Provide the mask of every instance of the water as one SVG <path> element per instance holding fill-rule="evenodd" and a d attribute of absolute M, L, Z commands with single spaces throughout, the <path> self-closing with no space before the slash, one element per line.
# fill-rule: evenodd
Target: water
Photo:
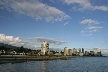
<path fill-rule="evenodd" d="M 0 72 L 108 72 L 108 57 L 77 57 L 79 58 L 74 58 L 67 60 L 59 60 L 43 61 L 32 61 L 20 63 L 16 63 L 12 64 L 10 63 L 4 64 L 0 64 Z"/>

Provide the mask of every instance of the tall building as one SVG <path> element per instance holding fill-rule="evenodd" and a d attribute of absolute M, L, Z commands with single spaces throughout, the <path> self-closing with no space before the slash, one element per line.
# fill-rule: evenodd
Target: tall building
<path fill-rule="evenodd" d="M 79 53 L 81 53 L 81 49 L 79 47 Z"/>
<path fill-rule="evenodd" d="M 85 51 L 85 55 L 88 56 L 89 54 L 89 52 L 87 51 Z"/>
<path fill-rule="evenodd" d="M 96 55 L 98 56 L 101 56 L 101 50 L 99 53 L 98 51 Z"/>
<path fill-rule="evenodd" d="M 49 44 L 47 42 L 43 41 L 41 45 L 41 55 L 45 55 L 46 52 L 49 52 Z"/>
<path fill-rule="evenodd" d="M 78 54 L 79 56 L 83 56 L 84 54 L 84 52 L 81 52 L 81 48 L 77 49 L 79 50 Z M 83 51 L 83 50 L 82 49 L 82 51 Z"/>
<path fill-rule="evenodd" d="M 82 52 L 84 55 L 84 48 L 82 48 Z"/>
<path fill-rule="evenodd" d="M 70 49 L 67 51 L 70 53 L 68 54 L 72 56 L 72 49 Z"/>
<path fill-rule="evenodd" d="M 95 52 L 94 51 L 90 51 L 90 55 L 93 56 L 95 55 Z"/>
<path fill-rule="evenodd" d="M 77 49 L 73 48 L 73 55 L 75 55 L 76 57 L 77 53 Z"/>
<path fill-rule="evenodd" d="M 65 57 L 67 55 L 69 55 L 68 50 L 68 48 L 66 46 L 64 49 L 64 53 Z"/>

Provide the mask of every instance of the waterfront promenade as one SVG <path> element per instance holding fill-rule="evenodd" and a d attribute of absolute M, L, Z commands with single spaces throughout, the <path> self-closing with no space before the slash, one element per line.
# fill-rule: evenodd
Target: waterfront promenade
<path fill-rule="evenodd" d="M 0 63 L 9 63 L 20 62 L 33 61 L 37 61 L 50 60 L 59 60 L 57 59 L 66 60 L 72 58 L 72 56 L 30 56 L 22 55 L 24 56 L 20 55 L 1 55 L 0 58 Z"/>
<path fill-rule="evenodd" d="M 83 57 L 106 57 L 104 56 L 34 56 L 20 55 L 0 55 L 0 64 L 3 63 L 17 63 L 22 62 L 35 61 L 40 61 L 53 60 L 67 60 L 72 58 Z"/>

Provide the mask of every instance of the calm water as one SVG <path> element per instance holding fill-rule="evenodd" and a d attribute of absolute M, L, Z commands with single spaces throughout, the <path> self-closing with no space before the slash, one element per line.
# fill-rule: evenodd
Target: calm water
<path fill-rule="evenodd" d="M 108 72 L 108 57 L 79 57 L 77 58 L 73 58 L 69 60 L 60 60 L 44 61 L 32 61 L 25 63 L 27 62 L 19 63 L 10 64 L 12 63 L 3 64 L 0 64 L 0 72 Z"/>

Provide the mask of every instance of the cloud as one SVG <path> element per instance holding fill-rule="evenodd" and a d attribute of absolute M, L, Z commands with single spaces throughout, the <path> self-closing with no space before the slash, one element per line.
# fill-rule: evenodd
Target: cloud
<path fill-rule="evenodd" d="M 9 18 L 4 16 L 0 16 L 0 19 L 11 19 Z"/>
<path fill-rule="evenodd" d="M 108 56 L 108 49 L 101 49 L 101 52 L 103 56 Z"/>
<path fill-rule="evenodd" d="M 97 32 L 98 30 L 104 28 L 100 26 L 89 26 L 88 28 L 89 32 Z"/>
<path fill-rule="evenodd" d="M 13 36 L 5 36 L 4 34 L 0 34 L 0 43 L 4 43 L 14 45 L 12 44 L 17 44 L 15 43 L 21 42 L 21 41 L 19 37 L 14 38 Z"/>
<path fill-rule="evenodd" d="M 94 34 L 87 32 L 89 31 L 83 30 L 80 32 L 82 36 L 92 36 Z"/>
<path fill-rule="evenodd" d="M 108 6 L 94 6 L 94 8 L 92 9 L 97 10 L 108 11 Z"/>
<path fill-rule="evenodd" d="M 103 22 L 101 22 L 94 20 L 90 19 L 87 19 L 83 20 L 79 23 L 86 26 L 85 27 L 81 32 L 80 31 L 81 35 L 85 36 L 89 36 L 93 35 L 93 33 L 97 32 L 104 27 L 100 26 L 99 25 Z"/>
<path fill-rule="evenodd" d="M 83 20 L 79 23 L 82 24 L 99 24 L 101 23 L 95 20 L 90 19 L 86 19 L 84 20 Z"/>
<path fill-rule="evenodd" d="M 94 51 L 96 53 L 101 51 L 101 54 L 104 56 L 108 56 L 108 49 L 106 49 L 98 47 L 94 47 L 94 48 L 87 49 L 87 51 Z"/>
<path fill-rule="evenodd" d="M 108 11 L 108 6 L 103 6 L 105 5 L 101 6 L 95 6 L 92 4 L 91 3 L 89 0 L 62 0 L 63 2 L 69 5 L 74 4 L 79 4 L 76 6 L 72 7 L 72 9 L 77 10 L 86 10 L 84 9 L 91 10 L 97 10 Z"/>
<path fill-rule="evenodd" d="M 40 0 L 0 0 L 0 9 L 8 10 L 10 12 L 14 12 L 25 15 L 35 18 L 37 20 L 45 19 L 47 21 L 61 21 L 69 18 L 71 17 L 67 15 L 62 11 L 54 7 L 52 7 L 46 4 L 44 4 L 41 2 L 38 1 Z"/>
<path fill-rule="evenodd" d="M 32 38 L 25 40 L 28 42 L 29 42 L 33 43 L 31 42 L 36 43 L 43 43 L 41 42 L 45 41 L 51 44 L 60 45 L 64 43 L 68 43 L 65 41 L 57 40 L 53 38 L 49 38 L 39 37 L 34 37 L 36 38 Z"/>
<path fill-rule="evenodd" d="M 63 24 L 66 25 L 69 23 L 67 22 L 65 23 Z"/>
<path fill-rule="evenodd" d="M 38 37 L 31 38 L 23 40 L 19 39 L 21 38 L 19 37 L 14 38 L 13 36 L 7 36 L 4 34 L 0 34 L 0 43 L 10 44 L 11 45 L 16 46 L 20 46 L 18 47 L 23 46 L 28 48 L 32 48 L 33 49 L 39 47 L 37 48 L 41 47 L 41 43 L 44 41 L 48 42 L 50 45 L 58 45 L 59 46 L 65 43 L 68 43 L 65 41 L 59 40 L 52 38 Z"/>
<path fill-rule="evenodd" d="M 55 1 L 53 0 L 48 0 L 52 3 L 55 3 Z"/>
<path fill-rule="evenodd" d="M 91 3 L 87 0 L 64 0 L 64 2 L 68 4 L 68 5 L 78 3 L 76 4 L 80 4 L 82 7 L 87 8 L 91 6 Z"/>
<path fill-rule="evenodd" d="M 104 49 L 97 47 L 90 49 L 96 53 L 101 51 L 102 55 L 104 56 L 108 56 L 108 49 Z"/>

